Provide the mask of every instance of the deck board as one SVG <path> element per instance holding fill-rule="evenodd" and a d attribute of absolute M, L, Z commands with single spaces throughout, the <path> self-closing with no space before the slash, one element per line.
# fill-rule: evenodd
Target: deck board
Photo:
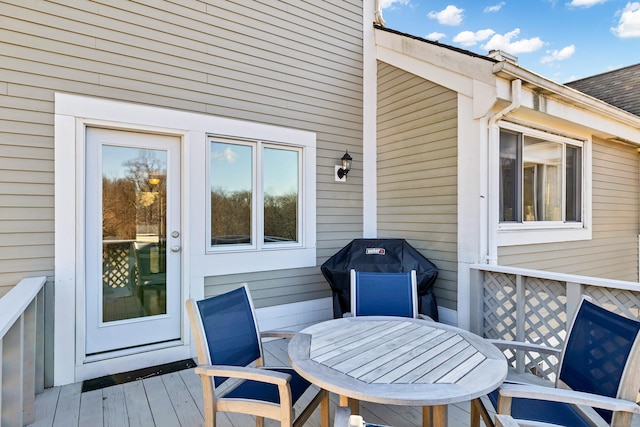
<path fill-rule="evenodd" d="M 163 378 L 159 377 L 153 377 L 142 380 L 144 385 L 150 409 L 153 416 L 155 426 L 160 427 L 165 427 L 178 426 L 180 425 L 175 411 L 173 407 L 167 391 L 164 386 Z"/>
<path fill-rule="evenodd" d="M 91 425 L 97 427 L 104 427 L 103 414 L 103 389 L 99 389 L 83 393 L 82 392 L 80 406 L 79 425 L 84 426 Z"/>
<path fill-rule="evenodd" d="M 178 372 L 167 374 L 161 377 L 166 388 L 181 425 L 184 426 L 199 426 L 203 425 L 203 417 L 197 405 L 188 390 L 179 373 Z"/>
<path fill-rule="evenodd" d="M 36 421 L 30 426 L 41 427 L 107 426 L 130 427 L 148 426 L 167 427 L 195 427 L 203 425 L 203 414 L 202 392 L 199 377 L 190 369 L 82 393 L 80 383 L 48 389 L 36 397 Z M 411 407 L 384 405 L 360 402 L 360 414 L 369 422 L 398 427 L 416 427 L 422 425 L 421 407 Z M 287 353 L 288 340 L 270 340 L 264 346 L 266 365 L 289 365 Z M 449 405 L 449 425 L 457 427 L 469 426 L 469 401 L 454 405 Z M 220 413 L 217 419 L 219 427 L 244 427 L 255 425 L 253 417 L 241 414 Z M 316 410 L 304 427 L 319 427 L 319 409 Z M 330 409 L 331 421 L 338 403 L 338 396 L 330 393 Z M 265 420 L 265 427 L 273 427 L 280 425 L 273 420 Z M 634 427 L 640 427 L 640 419 L 634 417 Z"/>
<path fill-rule="evenodd" d="M 81 384 L 79 383 L 67 385 L 61 387 L 57 405 L 53 422 L 53 427 L 62 427 L 78 425 L 80 408 L 81 394 Z"/>
<path fill-rule="evenodd" d="M 126 407 L 126 403 L 123 385 L 116 385 L 114 386 L 103 388 L 103 418 L 105 427 L 112 427 L 128 425 L 128 420 Z"/>
<path fill-rule="evenodd" d="M 148 403 L 143 381 L 134 381 L 124 384 L 123 385 L 129 426 L 134 427 L 144 427 L 153 425 L 153 417 Z"/>

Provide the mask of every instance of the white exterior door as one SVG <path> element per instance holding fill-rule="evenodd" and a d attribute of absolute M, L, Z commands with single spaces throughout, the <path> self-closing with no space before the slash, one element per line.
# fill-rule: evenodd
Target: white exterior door
<path fill-rule="evenodd" d="M 86 321 L 85 352 L 87 356 L 179 340 L 181 333 L 181 251 L 180 138 L 172 136 L 89 127 L 86 133 L 86 212 L 85 307 Z"/>

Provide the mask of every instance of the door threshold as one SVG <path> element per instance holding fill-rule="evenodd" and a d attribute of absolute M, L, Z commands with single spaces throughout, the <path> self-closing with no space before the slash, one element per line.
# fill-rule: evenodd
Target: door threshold
<path fill-rule="evenodd" d="M 82 393 L 111 386 L 144 379 L 156 376 L 175 372 L 196 367 L 197 365 L 193 359 L 187 359 L 179 361 L 150 367 L 97 378 L 82 381 Z"/>

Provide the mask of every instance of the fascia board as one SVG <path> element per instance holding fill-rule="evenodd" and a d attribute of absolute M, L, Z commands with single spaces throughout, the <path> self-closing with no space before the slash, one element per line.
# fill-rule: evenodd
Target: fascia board
<path fill-rule="evenodd" d="M 494 85 L 496 78 L 493 72 L 493 62 L 485 59 L 470 56 L 436 45 L 379 30 L 375 30 L 376 46 L 376 58 L 379 60 L 467 96 L 473 96 L 474 79 L 489 85 Z"/>

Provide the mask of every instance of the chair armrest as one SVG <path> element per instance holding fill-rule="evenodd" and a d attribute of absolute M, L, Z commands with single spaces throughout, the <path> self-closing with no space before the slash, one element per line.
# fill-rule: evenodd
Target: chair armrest
<path fill-rule="evenodd" d="M 494 339 L 486 339 L 500 349 L 511 349 L 529 351 L 559 356 L 562 350 L 542 345 L 535 344 L 518 341 L 514 341 Z"/>
<path fill-rule="evenodd" d="M 283 338 L 287 339 L 292 338 L 296 335 L 297 331 L 277 330 L 272 330 L 270 331 L 261 331 L 260 333 L 260 337 L 263 338 Z"/>
<path fill-rule="evenodd" d="M 433 319 L 430 317 L 424 314 L 420 314 L 419 312 L 418 317 L 418 318 L 423 320 L 432 321 L 433 323 Z"/>
<path fill-rule="evenodd" d="M 277 385 L 286 385 L 291 379 L 291 375 L 286 373 L 264 369 L 249 367 L 242 367 L 226 365 L 203 365 L 195 368 L 195 373 L 200 375 L 226 377 L 265 382 Z"/>
<path fill-rule="evenodd" d="M 517 422 L 510 416 L 503 414 L 496 414 L 495 419 L 495 426 L 498 427 L 519 427 Z"/>
<path fill-rule="evenodd" d="M 622 411 L 640 414 L 640 406 L 634 402 L 622 399 L 614 398 L 588 393 L 565 389 L 552 388 L 534 385 L 508 384 L 502 384 L 499 389 L 500 401 L 503 397 L 508 398 L 522 398 L 542 400 L 546 400 L 593 407 L 614 411 Z"/>

